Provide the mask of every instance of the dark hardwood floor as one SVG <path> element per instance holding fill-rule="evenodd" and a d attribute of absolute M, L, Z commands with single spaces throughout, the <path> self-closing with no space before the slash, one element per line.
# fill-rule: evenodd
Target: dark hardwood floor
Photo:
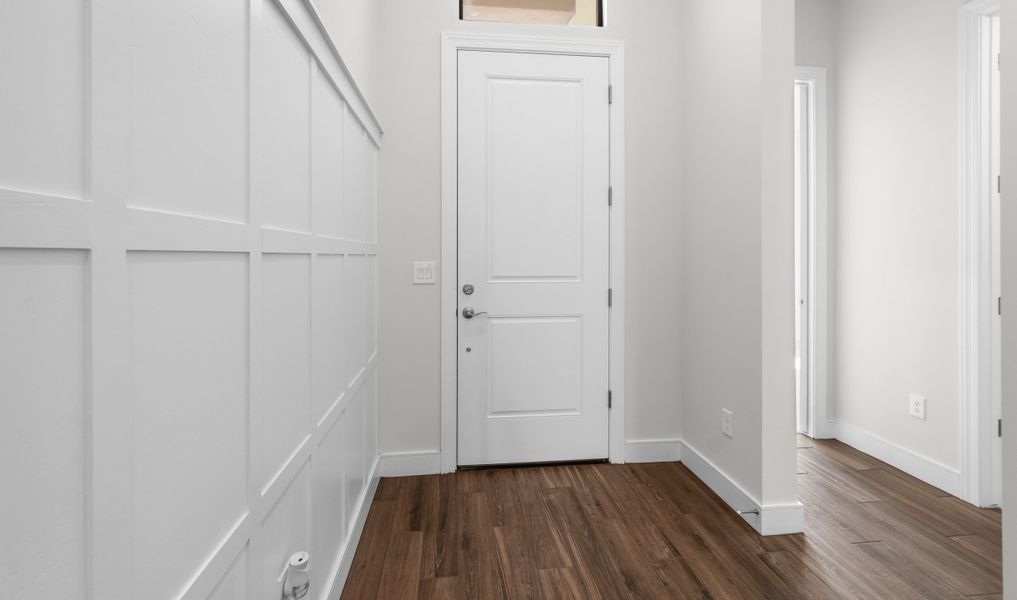
<path fill-rule="evenodd" d="M 1001 513 L 973 507 L 839 442 L 799 439 L 799 497 L 806 510 L 806 534 L 761 538 L 681 464 L 589 465 L 465 471 L 451 475 L 382 479 L 342 597 L 351 599 L 450 598 L 740 598 L 1001 599 Z"/>

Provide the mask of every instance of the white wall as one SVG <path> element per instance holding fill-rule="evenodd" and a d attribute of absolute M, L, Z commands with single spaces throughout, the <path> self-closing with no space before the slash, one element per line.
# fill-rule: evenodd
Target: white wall
<path fill-rule="evenodd" d="M 1003 297 L 1007 300 L 1003 318 L 1003 417 L 1008 424 L 1017 423 L 1017 315 L 1014 309 L 1017 293 L 1017 205 L 1006 201 L 1002 202 L 1003 275 Z M 1009 433 L 1003 437 L 1003 494 L 1004 500 L 1003 543 L 1004 595 L 1007 600 L 1017 599 L 1017 519 L 1012 516 L 1017 497 L 1017 436 Z M 1017 115 L 1012 109 L 1003 111 L 1002 165 L 1003 199 L 1012 198 L 1017 190 Z M 1001 0 L 1001 54 L 1009 56 L 1017 55 L 1017 0 Z M 1006 60 L 1001 64 L 1002 107 L 1017 107 L 1017 62 Z"/>
<path fill-rule="evenodd" d="M 795 54 L 796 64 L 800 66 L 822 66 L 832 70 L 836 63 L 836 46 L 838 34 L 836 20 L 837 0 L 795 0 Z"/>
<path fill-rule="evenodd" d="M 0 6 L 0 115 L 0 340 L 0 467 L 9 486 L 0 518 L 0 567 L 4 598 L 198 598 L 276 600 L 281 588 L 277 578 L 291 552 L 312 551 L 313 598 L 325 598 L 352 539 L 362 503 L 369 502 L 376 460 L 375 160 L 379 130 L 300 1 L 270 2 L 65 0 L 55 3 L 12 2 Z"/>
<path fill-rule="evenodd" d="M 836 3 L 836 72 L 833 77 L 837 109 L 835 173 L 838 184 L 832 221 L 835 225 L 834 305 L 835 417 L 841 424 L 869 433 L 953 470 L 959 468 L 958 381 L 958 121 L 958 0 L 853 0 Z M 928 397 L 926 421 L 909 417 L 908 400 L 911 392 Z"/>
<path fill-rule="evenodd" d="M 761 505 L 793 504 L 796 496 L 794 459 L 793 284 L 792 108 L 790 86 L 793 76 L 793 2 L 778 0 L 741 0 L 730 2 L 690 0 L 682 4 L 683 151 L 682 310 L 683 440 Z M 734 438 L 721 434 L 721 408 L 734 411 Z"/>
<path fill-rule="evenodd" d="M 380 268 L 382 373 L 381 378 L 381 449 L 387 453 L 439 450 L 440 347 L 438 286 L 411 286 L 411 265 L 414 260 L 440 260 L 440 33 L 447 31 L 491 32 L 563 37 L 589 37 L 625 40 L 627 58 L 627 244 L 626 439 L 677 439 L 680 431 L 680 269 L 680 210 L 679 45 L 677 4 L 666 0 L 643 0 L 636 6 L 624 0 L 606 1 L 606 28 L 598 29 L 459 22 L 456 2 L 441 0 L 381 0 L 382 46 L 378 112 L 386 126 L 386 146 L 380 157 Z"/>

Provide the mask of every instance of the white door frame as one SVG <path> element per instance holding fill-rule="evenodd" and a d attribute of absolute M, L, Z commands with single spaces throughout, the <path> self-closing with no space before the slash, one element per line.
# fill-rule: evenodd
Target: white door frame
<path fill-rule="evenodd" d="M 959 377 L 960 444 L 962 497 L 977 506 L 988 506 L 998 503 L 994 489 L 992 446 L 996 433 L 993 403 L 993 378 L 1001 375 L 1000 357 L 992 352 L 993 303 L 992 282 L 991 161 L 991 65 L 986 54 L 991 51 L 991 33 L 987 28 L 988 18 L 1000 13 L 1000 0 L 973 0 L 960 8 L 960 138 L 959 173 L 960 272 Z"/>
<path fill-rule="evenodd" d="M 827 109 L 827 72 L 826 67 L 799 66 L 795 70 L 795 83 L 805 83 L 809 86 L 808 103 L 810 146 L 809 167 L 810 171 L 807 207 L 808 234 L 806 269 L 807 301 L 805 353 L 805 367 L 807 380 L 808 430 L 813 438 L 827 439 L 834 436 L 828 409 L 827 377 L 828 353 L 828 166 Z"/>
<path fill-rule="evenodd" d="M 458 254 L 458 52 L 466 51 L 518 52 L 603 57 L 609 59 L 609 73 L 613 96 L 610 118 L 610 178 L 613 194 L 610 222 L 610 284 L 613 294 L 609 331 L 609 386 L 612 392 L 612 406 L 609 417 L 609 460 L 614 463 L 624 462 L 624 408 L 625 404 L 624 357 L 625 274 L 624 270 L 625 194 L 624 117 L 625 113 L 624 44 L 618 41 L 576 40 L 521 36 L 447 33 L 442 36 L 441 160 L 442 167 L 441 347 L 441 473 L 450 473 L 457 469 L 458 352 L 457 348 L 458 294 L 457 258 Z"/>

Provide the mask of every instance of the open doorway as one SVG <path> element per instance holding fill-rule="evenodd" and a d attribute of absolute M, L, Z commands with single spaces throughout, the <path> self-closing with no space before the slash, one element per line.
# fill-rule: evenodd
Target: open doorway
<path fill-rule="evenodd" d="M 796 432 L 815 438 L 829 438 L 826 396 L 826 254 L 827 223 L 826 177 L 827 161 L 826 69 L 821 67 L 797 67 L 794 85 L 794 117 L 795 293 Z"/>

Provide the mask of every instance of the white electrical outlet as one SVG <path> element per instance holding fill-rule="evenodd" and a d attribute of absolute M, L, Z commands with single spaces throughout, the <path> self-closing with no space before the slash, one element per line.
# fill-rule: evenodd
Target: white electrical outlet
<path fill-rule="evenodd" d="M 911 416 L 924 421 L 926 417 L 926 398 L 916 394 L 911 394 L 910 397 L 909 410 Z"/>
<path fill-rule="evenodd" d="M 733 419 L 734 415 L 733 412 L 727 409 L 722 409 L 722 434 L 730 438 L 733 438 Z"/>

